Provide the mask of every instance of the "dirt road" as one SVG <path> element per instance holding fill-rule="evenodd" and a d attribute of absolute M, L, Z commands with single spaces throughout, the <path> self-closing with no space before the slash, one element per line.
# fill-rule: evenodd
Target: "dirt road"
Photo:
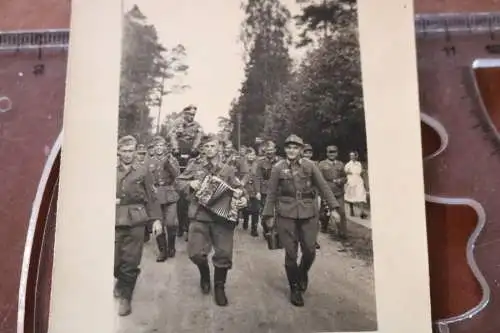
<path fill-rule="evenodd" d="M 117 333 L 217 333 L 221 332 L 240 333 L 287 333 L 376 331 L 376 322 L 373 271 L 370 261 L 355 258 L 350 250 L 345 251 L 341 244 L 321 234 L 319 240 L 322 249 L 318 250 L 316 261 L 310 272 L 310 285 L 305 295 L 305 308 L 293 307 L 289 302 L 288 286 L 284 271 L 284 254 L 282 250 L 269 251 L 262 237 L 254 238 L 238 226 L 235 237 L 234 267 L 229 273 L 226 289 L 230 305 L 224 308 L 215 306 L 212 295 L 203 296 L 200 291 L 198 270 L 187 258 L 185 242 L 178 238 L 177 256 L 163 263 L 156 263 L 154 242 L 147 243 L 144 254 L 141 274 L 133 301 L 133 312 L 129 317 L 117 318 Z"/>

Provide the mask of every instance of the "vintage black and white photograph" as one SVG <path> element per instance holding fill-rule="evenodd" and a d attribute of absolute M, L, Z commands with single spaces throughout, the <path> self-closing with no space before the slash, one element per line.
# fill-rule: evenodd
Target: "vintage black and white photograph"
<path fill-rule="evenodd" d="M 156 332 L 161 333 L 227 332 L 256 333 L 355 332 L 377 330 L 368 161 L 356 0 L 163 0 L 123 0 L 122 47 L 117 147 L 115 244 L 114 259 L 116 333 Z"/>

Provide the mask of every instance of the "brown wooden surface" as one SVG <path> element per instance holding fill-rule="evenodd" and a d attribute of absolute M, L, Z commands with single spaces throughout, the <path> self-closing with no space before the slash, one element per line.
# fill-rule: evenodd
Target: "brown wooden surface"
<path fill-rule="evenodd" d="M 16 333 L 18 292 L 21 267 L 29 216 L 31 211 L 31 206 L 48 151 L 52 147 L 62 125 L 67 53 L 63 52 L 47 53 L 38 61 L 36 53 L 27 53 L 22 51 L 18 54 L 0 53 L 0 95 L 7 95 L 13 101 L 13 110 L 6 114 L 0 114 L 0 154 L 2 161 L 0 168 L 0 177 L 2 184 L 0 194 L 0 212 L 2 219 L 0 226 L 0 267 L 1 271 L 0 296 L 0 333 Z M 1 0 L 0 5 L 0 31 L 31 29 L 69 28 L 69 0 Z M 45 65 L 45 74 L 38 76 L 33 75 L 33 66 L 41 63 Z"/>
<path fill-rule="evenodd" d="M 416 13 L 427 13 L 450 12 L 490 12 L 500 11 L 500 0 L 415 0 L 414 5 L 414 9 Z"/>
<path fill-rule="evenodd" d="M 0 0 L 0 31 L 34 29 L 45 29 L 68 28 L 70 20 L 70 0 Z"/>
<path fill-rule="evenodd" d="M 475 70 L 476 78 L 477 82 L 482 93 L 482 99 L 488 112 L 491 119 L 497 128 L 500 129 L 500 98 L 497 97 L 500 93 L 500 67 L 498 68 L 489 68 L 479 69 Z"/>
<path fill-rule="evenodd" d="M 485 228 L 476 242 L 475 251 L 476 262 L 483 273 L 492 291 L 492 297 L 487 307 L 471 319 L 458 324 L 450 325 L 451 333 L 473 332 L 477 333 L 498 332 L 500 328 L 500 318 L 497 314 L 500 309 L 499 291 L 497 281 L 500 271 L 496 254 L 500 252 L 500 207 L 497 193 L 500 189 L 500 155 L 496 152 L 495 137 L 491 131 L 485 131 L 481 126 L 481 110 L 472 84 L 474 79 L 470 68 L 474 59 L 489 57 L 483 46 L 491 42 L 488 36 L 478 37 L 455 37 L 448 44 L 456 47 L 456 56 L 447 56 L 443 49 L 446 42 L 442 39 L 421 39 L 417 42 L 419 78 L 421 97 L 421 110 L 442 123 L 449 135 L 449 143 L 444 152 L 424 164 L 425 183 L 426 193 L 436 196 L 466 198 L 471 198 L 479 202 L 485 210 L 488 220 Z M 471 274 L 466 264 L 465 245 L 477 222 L 476 214 L 470 209 L 455 206 L 437 205 L 427 203 L 427 216 L 433 320 L 440 319 L 462 313 L 478 303 L 482 295 L 477 282 Z M 495 85 L 495 73 L 481 76 L 482 87 Z M 498 94 L 493 97 L 487 93 L 493 89 L 481 91 L 489 105 L 498 105 Z M 433 140 L 429 135 L 429 130 L 422 130 L 424 146 Z M 433 149 L 424 147 L 425 152 Z"/>

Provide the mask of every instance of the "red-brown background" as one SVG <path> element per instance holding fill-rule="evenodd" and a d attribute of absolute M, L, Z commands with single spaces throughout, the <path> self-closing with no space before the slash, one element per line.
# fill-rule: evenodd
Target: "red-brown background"
<path fill-rule="evenodd" d="M 0 217 L 0 333 L 12 333 L 16 331 L 17 295 L 25 238 L 31 205 L 46 157 L 47 148 L 52 146 L 61 126 L 64 95 L 64 86 L 66 67 L 66 52 L 45 54 L 42 60 L 38 60 L 35 54 L 10 55 L 0 54 L 0 95 L 6 95 L 12 100 L 14 107 L 10 114 L 0 115 L 0 155 L 2 159 L 0 166 Z M 70 7 L 70 0 L 0 0 L 0 30 L 63 28 L 69 27 Z M 497 11 L 500 7 L 500 0 L 416 0 L 415 7 L 416 12 L 485 11 Z M 44 62 L 46 69 L 44 76 L 35 77 L 32 73 L 33 66 Z M 18 76 L 21 71 L 24 75 Z"/>
<path fill-rule="evenodd" d="M 27 227 L 32 203 L 48 150 L 53 144 L 60 130 L 62 121 L 67 52 L 61 51 L 43 54 L 42 59 L 38 59 L 36 52 L 22 52 L 16 55 L 9 53 L 0 53 L 0 95 L 7 95 L 13 101 L 13 108 L 8 114 L 0 114 L 0 202 L 0 333 L 16 333 L 17 303 L 20 273 Z M 0 31 L 30 29 L 69 28 L 70 6 L 69 0 L 0 0 Z M 41 63 L 45 65 L 45 74 L 35 77 L 32 72 L 34 66 Z"/>

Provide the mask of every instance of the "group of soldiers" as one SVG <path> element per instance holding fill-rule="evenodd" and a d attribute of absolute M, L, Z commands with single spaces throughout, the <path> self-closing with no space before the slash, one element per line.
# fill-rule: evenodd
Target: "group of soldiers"
<path fill-rule="evenodd" d="M 228 303 L 225 288 L 228 272 L 233 266 L 233 235 L 237 225 L 215 214 L 199 203 L 195 195 L 207 175 L 216 175 L 235 190 L 233 199 L 238 208 L 243 229 L 250 230 L 250 236 L 259 237 L 258 228 L 260 223 L 265 238 L 272 231 L 276 231 L 285 252 L 285 268 L 290 288 L 290 302 L 296 306 L 304 306 L 303 296 L 308 286 L 308 273 L 313 263 L 318 247 L 317 236 L 319 231 L 329 232 L 333 229 L 341 236 L 346 236 L 346 219 L 343 200 L 343 187 L 346 181 L 343 163 L 337 160 L 337 147 L 331 145 L 326 148 L 327 158 L 320 162 L 311 161 L 313 148 L 296 135 L 289 135 L 284 144 L 285 157 L 278 157 L 275 142 L 269 141 L 259 147 L 243 147 L 237 152 L 232 144 L 214 135 L 204 136 L 198 123 L 194 120 L 197 109 L 192 105 L 183 109 L 183 119 L 166 137 L 156 136 L 147 146 L 138 143 L 135 137 L 128 135 L 119 139 L 117 174 L 114 275 L 116 279 L 114 294 L 119 300 L 119 315 L 126 316 L 132 312 L 131 301 L 139 274 L 144 243 L 149 241 L 152 234 L 158 249 L 157 261 L 161 262 L 176 256 L 176 238 L 185 236 L 189 258 L 198 268 L 200 275 L 200 289 L 203 294 L 210 294 L 212 287 L 208 256 L 212 250 L 214 300 L 217 305 L 225 307 Z M 300 244 L 302 256 L 298 263 L 298 249 Z"/>

